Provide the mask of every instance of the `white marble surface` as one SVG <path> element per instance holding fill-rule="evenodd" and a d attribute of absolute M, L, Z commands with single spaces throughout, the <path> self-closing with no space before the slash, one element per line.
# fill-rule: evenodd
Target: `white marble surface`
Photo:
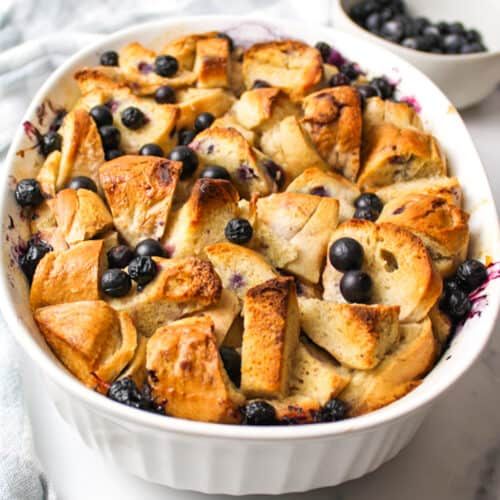
<path fill-rule="evenodd" d="M 395 459 L 368 476 L 337 487 L 301 494 L 284 495 L 287 500 L 356 500 L 373 499 L 396 500 L 499 500 L 500 495 L 500 326 L 498 324 L 493 338 L 480 360 L 452 389 L 445 398 L 438 403 L 410 445 Z M 104 462 L 93 452 L 87 448 L 56 412 L 54 407 L 47 398 L 41 378 L 28 359 L 22 357 L 26 394 L 33 425 L 36 450 L 60 500 L 116 499 L 125 500 L 209 500 L 209 496 L 190 492 L 181 492 L 150 484 L 131 476 Z M 495 94 L 475 108 L 465 111 L 463 115 L 486 167 L 497 205 L 500 206 L 500 88 Z"/>

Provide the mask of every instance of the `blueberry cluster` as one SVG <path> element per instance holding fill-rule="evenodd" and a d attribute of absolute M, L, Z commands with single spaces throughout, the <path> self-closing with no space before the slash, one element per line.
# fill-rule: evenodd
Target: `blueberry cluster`
<path fill-rule="evenodd" d="M 165 414 L 164 407 L 161 405 L 156 403 L 152 395 L 150 387 L 146 382 L 140 390 L 131 378 L 126 377 L 126 378 L 119 379 L 112 383 L 108 391 L 107 396 L 111 399 L 117 402 L 134 408 L 161 414 Z"/>
<path fill-rule="evenodd" d="M 392 42 L 400 44 L 405 47 L 421 51 L 443 54 L 469 54 L 486 51 L 480 33 L 474 29 L 466 29 L 461 22 L 444 22 L 432 23 L 427 17 L 414 17 L 408 14 L 405 3 L 401 0 L 363 0 L 352 7 L 349 13 L 351 18 L 358 24 L 372 33 Z"/>
<path fill-rule="evenodd" d="M 329 253 L 329 259 L 332 266 L 337 270 L 343 273 L 340 283 L 340 290 L 345 300 L 351 303 L 368 303 L 371 295 L 372 283 L 371 277 L 366 273 L 361 270 L 364 253 L 362 246 L 357 240 L 348 237 L 344 237 L 337 240 L 330 246 Z"/>
<path fill-rule="evenodd" d="M 107 252 L 107 256 L 109 269 L 104 272 L 101 278 L 101 288 L 103 292 L 112 297 L 121 297 L 127 295 L 131 289 L 132 279 L 138 284 L 138 290 L 142 290 L 156 275 L 158 270 L 155 262 L 152 257 L 154 256 L 165 257 L 166 253 L 161 243 L 153 239 L 145 239 L 136 246 L 134 250 L 126 245 L 119 245 L 112 248 Z M 128 272 L 123 270 L 126 266 Z"/>
<path fill-rule="evenodd" d="M 445 280 L 443 286 L 443 292 L 439 304 L 440 309 L 448 315 L 453 321 L 459 321 L 465 317 L 471 310 L 472 304 L 468 294 L 484 283 L 487 278 L 487 271 L 485 265 L 475 259 L 469 259 L 460 264 L 454 276 Z"/>

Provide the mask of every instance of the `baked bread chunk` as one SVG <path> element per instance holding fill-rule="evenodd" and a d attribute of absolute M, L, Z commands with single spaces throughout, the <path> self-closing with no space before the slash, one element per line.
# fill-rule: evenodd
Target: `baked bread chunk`
<path fill-rule="evenodd" d="M 55 196 L 57 187 L 57 179 L 59 172 L 61 157 L 61 152 L 57 150 L 50 153 L 40 169 L 36 178 L 38 181 L 44 194 L 51 198 Z"/>
<path fill-rule="evenodd" d="M 338 200 L 311 195 L 287 192 L 274 194 L 257 201 L 257 219 L 255 224 L 256 244 L 258 249 L 274 266 L 289 271 L 310 282 L 315 283 L 319 281 L 329 239 L 338 222 Z"/>
<path fill-rule="evenodd" d="M 34 313 L 35 320 L 47 342 L 58 358 L 68 369 L 72 373 L 88 387 L 93 388 L 103 389 L 103 383 L 109 383 L 113 381 L 133 357 L 137 344 L 137 334 L 134 326 L 129 316 L 125 313 L 118 313 L 101 300 L 72 302 L 39 308 Z"/>
<path fill-rule="evenodd" d="M 218 118 L 213 122 L 212 127 L 223 128 L 233 128 L 243 136 L 251 146 L 255 146 L 257 141 L 256 140 L 256 133 L 243 127 L 236 119 L 233 111 L 231 110 L 222 116 Z"/>
<path fill-rule="evenodd" d="M 89 190 L 83 189 L 65 189 L 58 192 L 53 204 L 52 204 L 57 225 L 69 245 L 90 239 L 105 232 L 113 227 L 113 220 L 106 206 L 100 197 L 95 193 Z"/>
<path fill-rule="evenodd" d="M 167 415 L 200 421 L 226 423 L 238 423 L 240 419 L 239 406 L 244 403 L 244 397 L 233 385 L 226 373 L 218 351 L 212 321 L 206 317 L 195 317 L 180 320 L 158 329 L 150 339 L 147 346 L 147 361 L 148 379 L 156 402 L 164 405 Z"/>
<path fill-rule="evenodd" d="M 286 191 L 334 198 L 338 200 L 339 204 L 339 223 L 351 218 L 355 212 L 354 202 L 360 194 L 359 189 L 351 182 L 341 175 L 334 172 L 329 172 L 316 168 L 310 168 L 305 170 L 289 184 Z"/>
<path fill-rule="evenodd" d="M 38 239 L 45 242 L 51 246 L 53 250 L 59 251 L 67 249 L 68 245 L 61 230 L 57 225 L 53 209 L 54 203 L 54 199 L 46 199 L 41 204 L 34 208 L 29 223 L 31 234 Z"/>
<path fill-rule="evenodd" d="M 277 276 L 276 272 L 270 264 L 258 253 L 248 248 L 230 243 L 219 243 L 205 247 L 205 253 L 213 265 L 223 284 L 224 288 L 234 291 L 241 301 L 244 297 L 249 289 L 258 285 Z"/>
<path fill-rule="evenodd" d="M 460 263 L 466 258 L 469 241 L 468 214 L 456 206 L 448 204 L 445 198 L 437 196 L 421 194 L 412 194 L 396 198 L 386 204 L 377 222 L 389 222 L 405 228 L 420 238 L 425 245 L 436 267 L 444 278 L 452 275 Z"/>
<path fill-rule="evenodd" d="M 232 180 L 242 197 L 250 198 L 252 194 L 266 195 L 275 190 L 276 186 L 265 170 L 265 158 L 258 153 L 236 129 L 230 128 L 212 127 L 198 134 L 190 146 L 197 154 L 201 163 L 200 170 L 206 164 L 215 164 L 225 167 L 229 172 Z"/>
<path fill-rule="evenodd" d="M 199 39 L 196 43 L 196 53 L 193 70 L 197 78 L 197 86 L 203 88 L 229 87 L 230 57 L 229 43 L 226 38 L 213 37 Z"/>
<path fill-rule="evenodd" d="M 371 293 L 373 304 L 400 305 L 400 322 L 415 322 L 423 319 L 440 296 L 442 289 L 442 281 L 427 250 L 421 240 L 405 229 L 390 223 L 375 224 L 369 221 L 352 219 L 341 224 L 334 232 L 330 244 L 343 237 L 353 238 L 361 244 L 364 253 L 362 269 L 371 276 L 373 284 Z M 323 275 L 324 299 L 336 302 L 345 302 L 340 292 L 339 285 L 342 275 L 339 271 L 335 270 L 328 259 Z"/>
<path fill-rule="evenodd" d="M 30 303 L 33 310 L 46 306 L 64 303 L 100 299 L 100 277 L 104 268 L 103 240 L 90 240 L 76 244 L 66 250 L 49 252 L 41 260 L 36 268 L 30 292 Z"/>
<path fill-rule="evenodd" d="M 168 160 L 163 158 L 148 156 L 133 156 L 129 155 L 120 157 L 105 163 L 101 168 L 99 174 L 100 182 L 112 214 L 115 227 L 130 245 L 135 245 L 144 239 L 149 238 L 160 239 L 164 234 L 174 194 L 179 178 L 182 167 L 181 163 Z"/>
<path fill-rule="evenodd" d="M 293 40 L 282 40 L 255 44 L 244 53 L 243 68 L 244 81 L 247 88 L 251 88 L 255 80 L 262 80 L 285 91 L 292 99 L 297 100 L 313 90 L 322 80 L 323 72 L 321 56 L 317 50 L 301 42 Z"/>
<path fill-rule="evenodd" d="M 447 203 L 460 207 L 462 204 L 462 189 L 456 177 L 449 177 L 441 176 L 414 180 L 406 182 L 399 182 L 376 190 L 377 196 L 381 199 L 384 204 L 395 198 L 412 194 L 425 194 L 439 196 L 446 199 Z"/>
<path fill-rule="evenodd" d="M 436 359 L 437 349 L 436 341 L 433 335 L 430 321 L 427 317 L 418 323 L 400 324 L 400 330 L 401 340 L 397 346 L 375 369 L 368 371 L 358 371 L 353 373 L 351 381 L 345 390 L 340 394 L 340 398 L 347 403 L 350 417 L 370 412 L 382 407 L 402 397 L 420 384 L 422 378 L 432 367 Z"/>
<path fill-rule="evenodd" d="M 364 136 L 362 169 L 358 181 L 358 186 L 363 190 L 371 190 L 401 181 L 446 175 L 447 171 L 446 159 L 441 151 L 436 139 L 431 135 L 412 128 L 399 128 L 389 123 L 369 127 Z"/>
<path fill-rule="evenodd" d="M 208 245 L 225 241 L 224 229 L 229 221 L 237 216 L 239 195 L 232 183 L 228 181 L 219 179 L 198 179 L 193 186 L 189 199 L 177 212 L 171 214 L 166 232 L 163 241 L 170 256 L 181 257 L 189 255 L 204 255 L 204 248 Z"/>
<path fill-rule="evenodd" d="M 98 66 L 96 67 L 85 67 L 75 72 L 74 77 L 82 95 L 88 94 L 97 91 L 108 91 L 111 89 L 120 89 L 126 87 L 130 87 L 128 83 L 119 67 L 109 66 Z"/>
<path fill-rule="evenodd" d="M 436 303 L 429 312 L 429 318 L 432 324 L 433 333 L 441 348 L 445 347 L 448 339 L 451 334 L 453 329 L 453 325 L 450 319 L 439 307 L 439 303 Z"/>
<path fill-rule="evenodd" d="M 241 383 L 241 390 L 247 397 L 284 398 L 288 393 L 290 372 L 299 336 L 299 313 L 295 285 L 292 278 L 279 277 L 268 281 L 248 290 L 243 305 L 244 327 L 242 350 Z"/>
<path fill-rule="evenodd" d="M 379 97 L 373 97 L 366 100 L 363 116 L 363 125 L 365 130 L 371 127 L 385 123 L 391 124 L 399 128 L 406 128 L 411 127 L 419 130 L 423 130 L 422 124 L 420 118 L 413 107 L 403 102 L 397 102 L 390 100 L 384 100 Z"/>
<path fill-rule="evenodd" d="M 360 304 L 342 304 L 314 299 L 299 298 L 301 327 L 310 339 L 319 346 L 323 348 L 344 365 L 361 370 L 366 370 L 374 368 L 392 348 L 399 338 L 398 323 L 399 306 L 366 305 Z"/>
<path fill-rule="evenodd" d="M 158 257 L 153 257 L 158 269 L 155 278 L 138 294 L 135 283 L 130 293 L 124 297 L 108 299 L 108 303 L 115 309 L 119 311 L 125 311 L 129 313 L 139 333 L 144 336 L 149 337 L 159 328 L 186 315 L 196 312 L 219 302 L 222 290 L 221 282 L 210 263 L 194 257 L 179 259 L 166 259 Z"/>
<path fill-rule="evenodd" d="M 296 350 L 290 382 L 290 391 L 291 395 L 300 395 L 307 396 L 317 401 L 320 405 L 324 405 L 326 402 L 335 397 L 347 386 L 350 381 L 350 370 L 344 367 L 339 364 L 325 352 L 306 340 L 301 339 Z"/>
<path fill-rule="evenodd" d="M 57 171 L 56 184 L 56 189 L 58 190 L 65 186 L 68 181 L 73 177 L 78 176 L 88 176 L 98 184 L 98 170 L 100 166 L 105 160 L 101 139 L 96 126 L 93 120 L 85 110 L 79 109 L 74 109 L 65 116 L 59 132 L 62 138 L 61 154 Z M 56 160 L 54 158 L 54 170 Z"/>
<path fill-rule="evenodd" d="M 351 181 L 355 181 L 360 167 L 360 153 L 362 129 L 362 117 L 360 100 L 358 92 L 350 86 L 339 86 L 318 91 L 304 98 L 302 105 L 304 116 L 302 120 L 303 126 L 308 133 L 320 156 L 330 167 Z"/>

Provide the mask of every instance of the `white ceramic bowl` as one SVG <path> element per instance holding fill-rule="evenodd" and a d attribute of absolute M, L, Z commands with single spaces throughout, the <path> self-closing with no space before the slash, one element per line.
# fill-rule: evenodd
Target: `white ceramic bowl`
<path fill-rule="evenodd" d="M 3 265 L 0 280 L 0 303 L 2 312 L 12 332 L 43 373 L 49 395 L 63 418 L 73 426 L 87 444 L 110 461 L 147 480 L 179 488 L 212 493 L 244 494 L 301 491 L 337 484 L 366 474 L 394 456 L 409 442 L 433 404 L 470 366 L 478 356 L 490 336 L 499 307 L 500 280 L 491 281 L 486 290 L 481 314 L 470 319 L 456 336 L 445 355 L 421 385 L 406 397 L 382 409 L 361 417 L 334 423 L 292 427 L 273 427 L 265 428 L 208 424 L 155 415 L 118 404 L 86 388 L 65 370 L 51 353 L 33 322 L 28 303 L 28 288 L 14 261 L 19 241 L 27 235 L 25 225 L 11 191 L 16 178 L 34 175 L 38 159 L 35 150 L 25 151 L 23 159 L 15 152 L 32 144 L 20 126 L 4 165 L 1 198 Z M 109 37 L 75 55 L 48 79 L 31 104 L 24 118 L 37 124 L 37 110 L 49 98 L 53 106 L 67 106 L 74 102 L 78 91 L 70 76 L 80 66 L 96 64 L 99 53 L 134 40 L 153 46 L 186 33 L 213 30 L 227 31 L 238 42 L 248 43 L 283 36 L 299 38 L 311 43 L 324 40 L 331 43 L 367 70 L 400 80 L 401 93 L 415 97 L 421 104 L 423 122 L 439 139 L 450 161 L 452 172 L 460 177 L 465 192 L 466 208 L 471 212 L 472 256 L 484 258 L 485 254 L 496 260 L 500 259 L 498 221 L 490 190 L 480 161 L 462 121 L 447 99 L 425 76 L 405 62 L 381 48 L 331 29 L 289 22 L 283 23 L 228 17 L 193 17 L 160 21 L 135 27 Z"/>
<path fill-rule="evenodd" d="M 347 13 L 352 6 L 363 0 L 332 0 L 332 18 L 334 27 L 376 43 L 402 57 L 421 70 L 439 86 L 457 108 L 461 109 L 477 103 L 490 94 L 500 82 L 500 31 L 498 27 L 500 16 L 500 2 L 496 0 L 483 0 L 479 2 L 468 0 L 405 0 L 411 15 L 428 17 L 432 21 L 462 22 L 467 28 L 476 29 L 482 33 L 489 52 L 466 55 L 451 55 L 433 54 L 409 49 L 383 39 L 369 32 L 352 21 Z"/>

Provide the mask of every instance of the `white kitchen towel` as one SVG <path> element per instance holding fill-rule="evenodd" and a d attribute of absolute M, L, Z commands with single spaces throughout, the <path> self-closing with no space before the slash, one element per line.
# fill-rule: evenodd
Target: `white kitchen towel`
<path fill-rule="evenodd" d="M 134 24 L 169 16 L 192 14 L 258 14 L 272 19 L 293 18 L 308 21 L 327 23 L 329 18 L 329 0 L 316 0 L 313 4 L 299 0 L 140 0 L 0 0 L 0 166 L 13 134 L 31 98 L 50 73 L 68 57 L 86 45 L 97 40 L 104 35 Z M 2 319 L 0 317 L 0 500 L 31 500 L 54 499 L 55 495 L 46 479 L 34 454 L 31 430 L 23 401 L 21 379 L 14 343 Z"/>

